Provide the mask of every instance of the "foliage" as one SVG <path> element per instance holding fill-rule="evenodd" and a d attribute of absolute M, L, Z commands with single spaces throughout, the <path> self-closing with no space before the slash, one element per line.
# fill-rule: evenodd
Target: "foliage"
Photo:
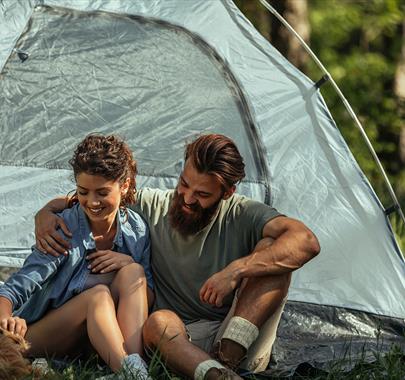
<path fill-rule="evenodd" d="M 395 96 L 394 91 L 395 70 L 400 61 L 402 43 L 405 46 L 401 29 L 405 18 L 405 1 L 399 0 L 298 0 L 307 2 L 311 33 L 309 45 L 329 72 L 354 110 L 374 148 L 393 186 L 403 210 L 405 210 L 405 174 L 404 163 L 400 159 L 399 141 L 401 129 L 405 132 L 405 100 Z M 385 208 L 393 205 L 387 186 L 359 130 L 342 103 L 335 90 L 329 82 L 322 86 L 321 91 L 336 123 L 349 146 L 355 158 L 372 185 Z M 265 37 L 272 41 L 278 37 L 270 34 L 273 29 L 270 24 L 279 22 L 256 0 L 235 0 L 236 5 L 240 8 Z M 304 71 L 315 83 L 324 75 L 312 60 L 308 60 Z M 280 13 L 284 10 L 288 0 L 268 0 Z M 405 243 L 405 235 L 400 239 Z"/>
<path fill-rule="evenodd" d="M 321 0 L 311 0 L 309 4 L 310 10 L 311 38 L 311 47 L 328 70 L 352 106 L 390 177 L 402 202 L 405 207 L 405 192 L 403 188 L 405 175 L 399 156 L 399 135 L 404 123 L 402 118 L 404 113 L 403 105 L 399 99 L 395 97 L 393 90 L 395 71 L 401 52 L 401 23 L 405 16 L 405 6 L 401 9 L 399 0 L 341 1 L 330 0 L 326 2 Z M 357 130 L 331 86 L 325 86 L 322 92 L 340 129 L 358 162 L 370 180 L 381 199 L 388 207 L 387 190 L 380 174 Z M 318 70 L 312 62 L 306 70 L 312 79 Z"/>

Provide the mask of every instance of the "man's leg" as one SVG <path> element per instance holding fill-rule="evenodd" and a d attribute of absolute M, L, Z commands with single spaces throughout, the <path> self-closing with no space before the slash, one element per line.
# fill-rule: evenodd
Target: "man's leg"
<path fill-rule="evenodd" d="M 223 367 L 219 363 L 213 360 L 211 356 L 190 342 L 185 326 L 181 319 L 173 312 L 168 310 L 160 310 L 151 314 L 144 325 L 143 332 L 143 337 L 145 346 L 153 350 L 158 349 L 162 355 L 163 359 L 173 370 L 190 378 L 206 379 L 207 380 L 220 378 L 221 373 L 215 369 Z M 234 379 L 240 379 L 235 374 Z M 202 368 L 207 365 L 206 369 Z"/>
<path fill-rule="evenodd" d="M 289 273 L 285 275 L 261 277 L 259 278 L 245 279 L 239 289 L 237 298 L 234 307 L 217 336 L 220 341 L 216 348 L 216 357 L 223 363 L 232 368 L 238 367 L 244 358 L 259 334 L 259 330 L 263 327 L 268 336 L 264 338 L 259 339 L 262 346 L 263 344 L 263 339 L 267 340 L 268 346 L 268 353 L 256 352 L 264 357 L 252 358 L 247 362 L 248 368 L 256 371 L 261 370 L 267 366 L 272 343 L 275 337 L 275 333 L 287 295 L 291 276 Z M 262 239 L 255 248 L 260 250 L 264 246 L 272 243 L 272 239 Z M 257 351 L 259 347 L 253 347 Z"/>

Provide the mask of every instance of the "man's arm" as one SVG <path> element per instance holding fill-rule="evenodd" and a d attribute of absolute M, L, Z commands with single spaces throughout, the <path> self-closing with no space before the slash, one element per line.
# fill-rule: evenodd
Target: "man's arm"
<path fill-rule="evenodd" d="M 35 216 L 35 226 L 36 246 L 41 252 L 50 254 L 54 256 L 58 256 L 61 254 L 67 255 L 67 251 L 70 247 L 70 243 L 66 240 L 56 231 L 59 226 L 65 234 L 70 237 L 71 235 L 63 219 L 54 214 L 63 211 L 67 206 L 68 197 L 60 197 L 52 200 L 46 204 L 43 208 L 39 210 Z"/>
<path fill-rule="evenodd" d="M 272 275 L 279 275 L 291 272 L 301 267 L 307 262 L 317 255 L 320 251 L 319 243 L 313 232 L 301 222 L 297 220 L 282 216 L 273 219 L 266 223 L 263 229 L 263 238 L 270 238 L 274 239 L 273 244 L 268 244 L 263 248 L 256 249 L 249 255 L 234 261 L 225 268 L 234 273 L 234 275 L 239 280 L 245 277 L 250 277 Z"/>
<path fill-rule="evenodd" d="M 209 278 L 202 287 L 200 291 L 200 297 L 203 302 L 213 303 L 214 299 L 218 307 L 222 302 L 222 298 L 235 289 L 243 278 L 287 274 L 299 268 L 318 254 L 320 250 L 319 242 L 311 230 L 302 223 L 294 219 L 283 216 L 279 216 L 271 220 L 265 224 L 262 234 L 263 238 L 271 238 L 275 240 L 270 244 L 258 244 L 251 254 L 236 260 L 232 262 L 222 270 Z"/>

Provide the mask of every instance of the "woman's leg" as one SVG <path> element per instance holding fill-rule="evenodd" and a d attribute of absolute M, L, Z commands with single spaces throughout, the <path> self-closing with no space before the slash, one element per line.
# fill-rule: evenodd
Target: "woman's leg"
<path fill-rule="evenodd" d="M 148 314 L 148 297 L 151 304 L 152 302 L 153 293 L 147 296 L 148 289 L 152 293 L 148 288 L 144 272 L 143 267 L 137 263 L 133 263 L 121 268 L 117 273 L 110 287 L 113 298 L 117 305 L 117 318 L 125 343 L 125 347 L 128 354 L 135 353 L 143 353 L 142 328 Z"/>
<path fill-rule="evenodd" d="M 31 344 L 31 348 L 28 354 L 36 356 L 41 355 L 50 355 L 63 356 L 72 352 L 82 341 L 87 334 L 91 343 L 100 356 L 110 367 L 114 371 L 118 371 L 121 367 L 122 360 L 127 354 L 124 345 L 124 339 L 117 321 L 115 306 L 109 288 L 103 285 L 97 285 L 76 296 L 60 307 L 49 312 L 40 320 L 28 326 L 26 338 Z"/>

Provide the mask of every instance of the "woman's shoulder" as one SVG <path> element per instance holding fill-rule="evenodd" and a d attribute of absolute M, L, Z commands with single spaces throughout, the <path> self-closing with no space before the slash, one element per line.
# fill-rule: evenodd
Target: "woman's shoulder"
<path fill-rule="evenodd" d="M 134 230 L 145 233 L 148 232 L 148 226 L 147 224 L 141 216 L 136 212 L 130 209 L 126 209 L 125 211 L 121 211 L 121 213 L 124 212 L 124 223 L 122 224 L 129 224 L 132 228 Z"/>
<path fill-rule="evenodd" d="M 70 231 L 72 233 L 78 229 L 80 218 L 80 207 L 79 203 L 78 203 L 69 208 L 65 209 L 61 212 L 57 214 L 58 216 L 62 218 Z"/>

